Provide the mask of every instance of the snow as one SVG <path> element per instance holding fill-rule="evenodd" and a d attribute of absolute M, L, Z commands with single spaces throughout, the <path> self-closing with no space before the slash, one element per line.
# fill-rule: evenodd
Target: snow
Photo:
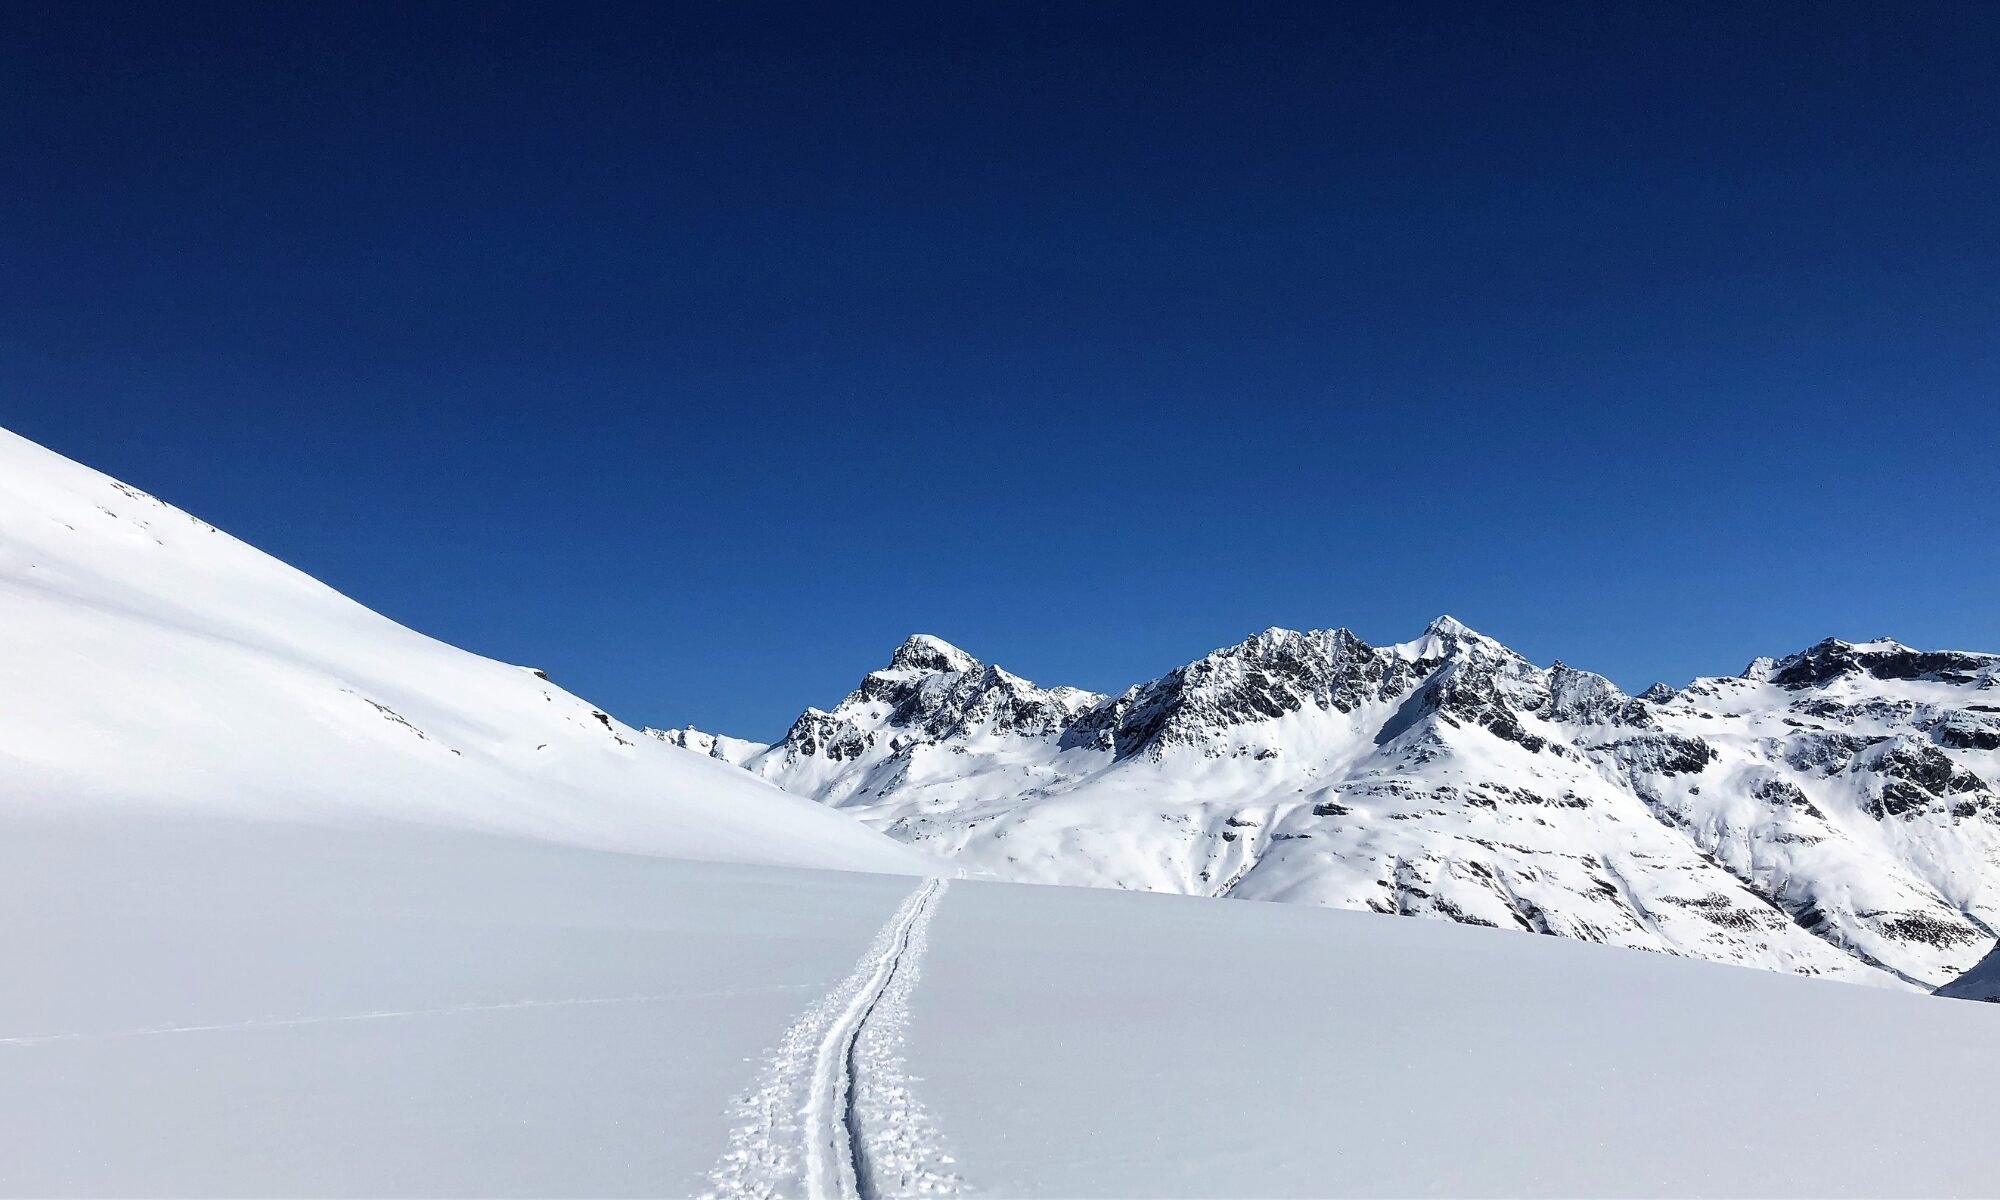
<path fill-rule="evenodd" d="M 1959 978 L 1937 989 L 1937 995 L 1955 998 L 2000 1003 L 2000 944 L 1996 944 L 1981 961 Z"/>
<path fill-rule="evenodd" d="M 123 814 L 113 821 L 13 821 L 0 849 L 9 915 L 0 943 L 16 974 L 0 999 L 0 1122 L 10 1131 L 0 1181 L 7 1194 L 687 1194 L 723 1147 L 726 1107 L 770 1037 L 841 974 L 910 881 L 866 874 L 754 872 L 447 830 L 406 828 L 324 829 L 257 821 Z"/>
<path fill-rule="evenodd" d="M 1908 651 L 1913 648 L 1893 638 L 1884 636 L 1858 643 L 1842 643 L 1850 649 L 1865 653 L 1876 653 L 1898 651 Z"/>
<path fill-rule="evenodd" d="M 709 859 L 909 872 L 937 870 L 934 860 L 720 763 L 660 744 L 525 669 L 474 656 L 402 627 L 178 509 L 4 431 L 0 435 L 0 817 L 85 812 L 161 812 L 333 824 L 392 823 L 479 830 L 581 846 Z"/>
<path fill-rule="evenodd" d="M 1758 865 L 1651 861 L 1671 831 L 1601 766 L 1545 759 L 1476 725 L 1404 719 L 1400 694 L 1220 725 L 1216 716 L 1290 696 L 1285 656 L 1361 653 L 1342 635 L 1265 634 L 1255 663 L 1218 651 L 1181 696 L 1148 697 L 1173 744 L 1127 758 L 1059 735 L 1113 699 L 1032 685 L 924 637 L 802 738 L 865 736 L 851 771 L 804 752 L 784 760 L 863 814 L 897 788 L 895 832 L 1025 876 L 1080 869 L 1104 891 L 942 878 L 944 863 L 729 764 L 769 765 L 778 752 L 690 731 L 646 737 L 526 668 L 481 659 L 405 629 L 174 508 L 12 436 L 0 435 L 0 949 L 10 980 L 0 991 L 0 1192 L 9 1195 L 860 1195 L 1973 1194 L 2000 1175 L 1988 1092 L 2000 1061 L 2000 1010 L 1546 938 L 1327 910 L 1394 860 L 1398 895 L 1543 914 L 1549 931 L 1687 952 L 1714 922 L 1677 904 L 1748 904 Z M 1526 703 L 1557 689 L 1575 720 L 1619 708 L 1615 689 L 1573 672 L 1556 688 L 1498 644 L 1440 622 L 1420 640 L 1451 656 L 1439 683 L 1507 674 L 1494 693 Z M 1896 737 L 1815 797 L 1851 824 L 1862 788 L 1980 765 L 1971 751 L 1925 757 L 1906 709 L 1857 708 L 1848 724 Z M 1750 724 L 1709 769 L 1752 777 L 1754 741 L 1780 710 L 1763 682 L 1697 681 L 1658 717 L 1691 726 L 1733 706 Z M 1824 940 L 1737 934 L 1716 944 L 1747 962 L 1886 980 Z M 1481 796 L 1496 778 L 1588 793 L 1584 808 L 1532 805 L 1504 826 L 1476 803 L 1441 809 L 1442 786 Z M 1592 931 L 1563 923 L 1566 898 L 1602 882 L 1647 923 Z M 1938 840 L 1935 820 L 1852 835 L 1907 858 Z M 1133 885 L 1313 901 L 1287 906 L 1121 894 Z M 1953 685 L 1928 676 L 1893 683 L 1898 702 L 1947 709 Z M 1868 869 L 1821 871 L 1873 904 Z M 1729 852 L 1734 810 L 1698 814 Z M 1843 680 L 1826 693 L 1873 705 L 1882 691 Z M 1463 865 L 1493 862 L 1510 892 Z M 1306 661 L 1309 689 L 1341 684 Z M 1951 737 L 1982 736 L 1969 708 Z M 1660 805 L 1711 796 L 1675 786 Z"/>
<path fill-rule="evenodd" d="M 1742 678 L 1702 679 L 1633 699 L 1603 677 L 1559 663 L 1546 670 L 1447 616 L 1409 642 L 1371 648 L 1345 630 L 1267 630 L 1110 698 L 1039 686 L 919 635 L 830 712 L 810 707 L 782 742 L 762 750 L 731 742 L 727 761 L 984 875 L 1021 881 L 1302 903 L 1464 921 L 1797 973 L 1927 991 L 1968 969 L 2000 928 L 2000 658 L 1961 652 L 1922 653 L 1892 641 L 1826 642 L 1784 659 L 1759 660 Z"/>
<path fill-rule="evenodd" d="M 804 1121 L 835 1021 L 872 994 L 850 1075 L 863 1151 L 885 1195 L 906 1175 L 989 1195 L 1945 1195 L 1986 1193 L 2000 1168 L 1989 1085 L 2000 1065 L 2000 1010 L 1567 942 L 1303 907 L 957 881 L 938 891 L 908 877 L 680 861 L 409 825 L 327 829 L 264 821 L 125 813 L 115 819 L 16 818 L 0 847 L 0 952 L 17 968 L 0 997 L 0 1190 L 12 1195 L 741 1194 L 778 1177 L 777 1195 L 809 1195 Z"/>
<path fill-rule="evenodd" d="M 957 884 L 936 921 L 911 1055 L 969 1179 L 1001 1195 L 1951 1194 L 1991 1190 L 1990 1088 L 1979 1079 L 2000 1049 L 2000 1022 L 1961 1018 L 1935 1025 L 1924 999 L 1560 941 L 1288 906 L 1211 904 L 1192 899 Z M 981 963 L 1020 956 L 1035 969 L 997 975 Z M 1938 1040 L 1969 1046 L 1971 1061 L 1944 1063 Z M 924 1034 L 967 1026 L 983 1030 L 979 1039 Z M 969 1078 L 995 1081 L 956 1095 L 950 1085 Z"/>
<path fill-rule="evenodd" d="M 1449 657 L 1459 645 L 1468 643 L 1511 654 L 1500 644 L 1478 633 L 1454 617 L 1446 614 L 1433 619 L 1417 639 L 1395 645 L 1391 648 L 1411 660 L 1435 660 Z M 1274 627 L 1266 635 L 1292 632 Z"/>
<path fill-rule="evenodd" d="M 911 635 L 896 652 L 891 661 L 891 670 L 960 672 L 970 670 L 977 666 L 977 660 L 961 649 L 934 635 L 920 633 Z"/>
<path fill-rule="evenodd" d="M 707 733 L 689 726 L 680 729 L 668 730 L 644 728 L 643 733 L 660 741 L 715 759 L 739 766 L 768 748 L 765 744 L 745 739 Z"/>

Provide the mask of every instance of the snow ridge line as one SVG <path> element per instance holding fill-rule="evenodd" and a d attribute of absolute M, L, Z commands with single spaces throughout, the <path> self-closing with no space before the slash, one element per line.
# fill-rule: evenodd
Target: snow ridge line
<path fill-rule="evenodd" d="M 887 920 L 847 977 L 795 1020 L 766 1059 L 756 1085 L 732 1107 L 738 1120 L 724 1152 L 707 1177 L 706 1200 L 766 1200 L 803 1193 L 814 1200 L 876 1200 L 889 1195 L 952 1195 L 963 1189 L 932 1122 L 915 1098 L 902 1061 L 901 1044 L 931 918 L 947 884 L 932 878 L 913 891 Z"/>

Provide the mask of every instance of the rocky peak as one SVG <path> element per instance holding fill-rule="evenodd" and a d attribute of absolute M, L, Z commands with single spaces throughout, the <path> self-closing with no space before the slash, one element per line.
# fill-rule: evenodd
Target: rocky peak
<path fill-rule="evenodd" d="M 1441 616 L 1433 621 L 1418 639 L 1387 648 L 1391 654 L 1408 662 L 1416 677 L 1428 677 L 1432 683 L 1500 692 L 1517 705 L 1539 709 L 1547 700 L 1547 674 L 1500 641 L 1473 630 L 1450 616 Z"/>
<path fill-rule="evenodd" d="M 929 740 L 939 740 L 981 732 L 1044 737 L 1062 732 L 1071 717 L 1074 698 L 1058 696 L 996 666 L 986 665 L 977 670 L 933 675 L 921 680 L 892 716 L 890 723 L 920 731 Z"/>
<path fill-rule="evenodd" d="M 1072 714 L 1078 713 L 1106 700 L 1107 696 L 1080 688 L 1064 685 L 1059 685 L 1047 689 L 1047 694 Z"/>
<path fill-rule="evenodd" d="M 1415 911 L 1815 973 L 1845 969 L 1940 982 L 1977 957 L 1967 939 L 2000 923 L 1991 895 L 2000 814 L 2000 656 L 1918 651 L 1890 640 L 1826 643 L 1753 665 L 1748 678 L 1701 678 L 1632 698 L 1603 676 L 1557 661 L 1545 669 L 1447 617 L 1406 643 L 1372 647 L 1347 631 L 1266 629 L 1109 698 L 1036 685 L 928 637 L 913 638 L 831 713 L 808 710 L 784 745 L 745 764 L 777 784 L 857 810 L 897 836 L 954 850 L 982 866 L 1053 882 L 1175 887 L 1254 898 L 1308 895 L 1349 907 Z M 1356 878 L 1395 892 L 1389 900 L 1353 889 Z M 700 750 L 698 734 L 667 739 Z"/>
<path fill-rule="evenodd" d="M 1234 646 L 1218 649 L 1149 683 L 1139 685 L 1081 715 L 1063 743 L 1113 750 L 1121 759 L 1175 745 L 1209 745 L 1220 732 L 1236 726 L 1277 718 L 1309 708 L 1350 712 L 1365 699 L 1380 694 L 1385 664 L 1381 655 L 1345 628 L 1304 632 L 1272 627 Z"/>
<path fill-rule="evenodd" d="M 987 664 L 933 635 L 916 634 L 905 641 L 892 656 L 888 667 L 869 673 L 831 714 L 808 708 L 785 740 L 796 754 L 859 757 L 878 744 L 898 748 L 984 734 L 1047 736 L 1062 732 L 1075 712 L 1104 699 L 1074 688 L 1044 689 L 995 665 Z"/>
<path fill-rule="evenodd" d="M 910 635 L 892 655 L 888 669 L 892 671 L 919 672 L 963 672 L 977 669 L 981 665 L 978 659 L 946 641 L 933 635 L 919 633 Z"/>
<path fill-rule="evenodd" d="M 2000 656 L 1953 651 L 1919 651 L 1888 638 L 1860 644 L 1829 637 L 1807 649 L 1777 661 L 1768 673 L 1768 682 L 1793 690 L 1824 685 L 1846 676 L 1864 675 L 1883 680 L 1920 680 L 1957 684 L 1984 683 L 2000 675 Z"/>
<path fill-rule="evenodd" d="M 1428 720 L 1454 727 L 1477 726 L 1500 738 L 1540 752 L 1548 743 L 1521 723 L 1525 714 L 1545 714 L 1558 702 L 1551 685 L 1559 680 L 1567 690 L 1567 704 L 1609 713 L 1633 702 L 1602 677 L 1558 665 L 1545 672 L 1508 647 L 1444 615 L 1433 621 L 1418 639 L 1385 648 L 1389 662 L 1384 689 L 1387 694 L 1412 693 L 1404 708 L 1378 732 L 1378 744 L 1386 744 Z"/>
<path fill-rule="evenodd" d="M 672 745 L 706 755 L 711 755 L 717 741 L 715 736 L 689 725 L 679 729 L 661 729 L 646 727 L 642 729 L 642 733 Z"/>
<path fill-rule="evenodd" d="M 1472 631 L 1454 618 L 1441 616 L 1429 623 L 1416 640 L 1395 644 L 1386 648 L 1391 653 L 1410 662 L 1433 664 L 1447 660 L 1468 643 L 1473 635 Z"/>
<path fill-rule="evenodd" d="M 1429 623 L 1415 642 L 1404 644 L 1419 648 L 1419 658 L 1442 658 L 1479 651 L 1496 652 L 1510 656 L 1519 657 L 1500 642 L 1471 628 L 1450 615 L 1440 615 Z"/>
<path fill-rule="evenodd" d="M 1540 673 L 1526 659 L 1499 641 L 1474 630 L 1449 615 L 1442 615 L 1431 621 L 1417 639 L 1384 647 L 1384 653 L 1408 666 L 1404 683 L 1412 683 L 1455 664 L 1472 664 L 1474 674 L 1496 674 L 1516 677 Z"/>
<path fill-rule="evenodd" d="M 644 734 L 669 744 L 736 765 L 740 765 L 767 748 L 765 744 L 744 739 L 708 733 L 690 725 L 682 728 L 667 730 L 648 727 L 642 730 Z"/>
<path fill-rule="evenodd" d="M 1440 614 L 1429 623 L 1423 632 L 1425 636 L 1444 638 L 1479 638 L 1483 636 L 1449 614 Z"/>
<path fill-rule="evenodd" d="M 1539 713 L 1549 720 L 1576 725 L 1602 725 L 1607 724 L 1652 725 L 1653 721 L 1644 704 L 1628 696 L 1606 677 L 1573 668 L 1558 660 L 1548 671 L 1549 700 Z"/>

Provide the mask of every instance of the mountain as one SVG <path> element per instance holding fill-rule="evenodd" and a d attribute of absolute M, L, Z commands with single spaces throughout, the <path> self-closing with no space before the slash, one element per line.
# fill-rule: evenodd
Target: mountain
<path fill-rule="evenodd" d="M 482 659 L 410 632 L 179 511 L 18 439 L 0 437 L 0 945 L 10 973 L 0 993 L 0 1195 L 1007 1195 L 1972 1195 L 2000 1173 L 1987 1099 L 2000 1057 L 1992 1010 L 1595 947 L 1296 905 L 1232 904 L 939 876 L 942 862 L 737 768 L 819 774 L 854 812 L 907 809 L 906 833 L 998 867 L 1013 854 L 1057 874 L 1032 847 L 1074 832 L 1106 880 L 1161 849 L 1140 818 L 1215 823 L 1213 838 L 1174 825 L 1181 858 L 1143 878 L 1191 883 L 1226 851 L 1252 853 L 1231 894 L 1316 884 L 1319 860 L 1278 851 L 1432 845 L 1441 854 L 1488 841 L 1518 904 L 1568 920 L 1564 887 L 1581 877 L 1556 840 L 1597 836 L 1642 898 L 1734 884 L 1721 864 L 1691 882 L 1636 857 L 1680 836 L 1606 779 L 1574 793 L 1586 807 L 1537 803 L 1598 758 L 1679 780 L 1679 696 L 1634 704 L 1583 673 L 1541 672 L 1466 629 L 1444 624 L 1402 648 L 1277 630 L 1114 698 L 1035 686 L 929 637 L 914 639 L 834 713 L 809 713 L 781 748 L 689 733 L 647 738 L 529 669 Z M 1895 821 L 1940 823 L 1971 796 L 1983 727 L 1955 710 L 1925 729 L 1953 767 L 1877 742 L 1853 785 Z M 1984 663 L 1835 646 L 1808 664 L 1766 663 L 1731 704 L 1794 669 L 1875 690 L 1974 687 Z M 1868 974 L 1822 939 L 1732 931 L 1793 968 Z M 1464 859 L 1411 865 L 1395 886 L 1410 910 L 1444 914 L 1456 873 Z M 1510 786 L 1445 781 L 1445 770 L 1510 774 Z"/>
<path fill-rule="evenodd" d="M 473 831 L 593 848 L 706 859 L 923 873 L 936 861 L 731 768 L 671 750 L 553 684 L 539 671 L 480 658 L 402 627 L 177 508 L 2 430 L 0 434 L 0 817 L 12 830 L 53 821 L 91 822 L 138 813 L 327 825 L 387 824 Z"/>
<path fill-rule="evenodd" d="M 1347 630 L 1267 630 L 1113 696 L 1031 683 L 933 636 L 914 635 L 830 712 L 809 708 L 769 747 L 689 730 L 655 734 L 852 815 L 902 840 L 997 878 L 1312 904 L 1496 926 L 1776 970 L 1927 990 L 1961 974 L 1991 946 L 2000 914 L 2000 656 L 1828 640 L 1785 658 L 1757 660 L 1742 674 L 1627 695 L 1604 677 L 1557 662 L 1546 669 L 1447 616 L 1409 642 L 1373 647 Z"/>

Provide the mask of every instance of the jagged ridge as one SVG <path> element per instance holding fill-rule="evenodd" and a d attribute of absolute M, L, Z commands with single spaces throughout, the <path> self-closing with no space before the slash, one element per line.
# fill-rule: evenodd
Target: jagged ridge
<path fill-rule="evenodd" d="M 2000 691 L 2000 656 L 1827 640 L 1794 655 L 1755 661 L 1742 674 L 1627 695 L 1604 677 L 1558 662 L 1545 669 L 1447 616 L 1409 642 L 1373 647 L 1348 630 L 1266 630 L 1113 696 L 1034 685 L 930 635 L 913 636 L 832 711 L 809 709 L 769 748 L 684 731 L 668 736 L 975 868 L 1017 879 L 1297 901 L 1494 925 L 1785 970 L 1913 986 L 1936 986 L 1978 960 L 2000 919 Z"/>

